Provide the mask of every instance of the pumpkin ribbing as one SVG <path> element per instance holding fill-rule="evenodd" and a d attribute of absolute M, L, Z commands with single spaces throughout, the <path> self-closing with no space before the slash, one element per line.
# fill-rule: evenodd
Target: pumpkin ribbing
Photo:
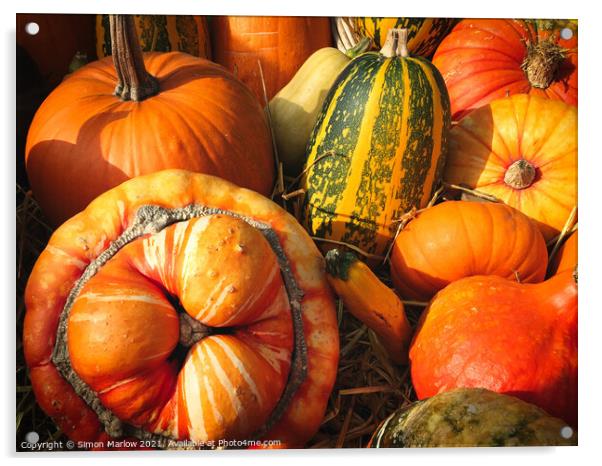
<path fill-rule="evenodd" d="M 412 208 L 426 205 L 440 176 L 445 156 L 447 134 L 450 122 L 448 97 L 441 76 L 427 61 L 419 58 L 385 57 L 381 53 L 369 52 L 356 58 L 342 71 L 328 94 L 308 145 L 307 174 L 302 182 L 307 192 L 305 200 L 304 221 L 312 235 L 351 243 L 370 253 L 382 254 L 394 232 L 394 221 Z"/>

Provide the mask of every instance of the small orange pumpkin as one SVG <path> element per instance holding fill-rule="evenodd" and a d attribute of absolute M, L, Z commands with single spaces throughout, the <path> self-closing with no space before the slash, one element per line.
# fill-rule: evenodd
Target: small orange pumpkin
<path fill-rule="evenodd" d="M 308 235 L 292 216 L 265 197 L 215 177 L 178 170 L 167 170 L 127 181 L 97 198 L 83 211 L 58 228 L 32 270 L 25 294 L 24 351 L 37 401 L 67 435 L 74 440 L 96 441 L 122 435 L 157 440 L 156 446 L 169 440 L 216 441 L 223 439 L 277 439 L 292 448 L 302 446 L 319 428 L 336 375 L 339 349 L 334 300 L 324 273 L 324 259 Z"/>
<path fill-rule="evenodd" d="M 75 72 L 53 91 L 38 110 L 29 130 L 26 147 L 26 167 L 33 193 L 52 224 L 59 224 L 81 210 L 98 195 L 132 177 L 169 168 L 179 168 L 218 176 L 266 195 L 271 192 L 274 173 L 271 136 L 263 110 L 246 87 L 223 68 L 207 60 L 179 52 L 142 54 L 136 36 L 132 18 L 115 15 L 113 29 L 114 61 L 108 58 L 91 63 Z"/>
<path fill-rule="evenodd" d="M 455 280 L 472 275 L 495 275 L 525 282 L 538 282 L 544 280 L 547 263 L 546 244 L 537 226 L 524 215 L 515 209 L 500 203 L 457 201 L 447 201 L 422 211 L 400 231 L 396 238 L 392 249 L 390 265 L 393 284 L 402 296 L 423 301 L 429 301 L 435 293 Z"/>
<path fill-rule="evenodd" d="M 509 205 L 521 211 L 537 223 L 547 241 L 560 233 L 577 202 L 577 108 L 559 101 L 546 99 L 532 95 L 522 94 L 496 100 L 470 113 L 451 129 L 449 150 L 444 179 L 448 182 L 465 186 L 494 196 Z"/>

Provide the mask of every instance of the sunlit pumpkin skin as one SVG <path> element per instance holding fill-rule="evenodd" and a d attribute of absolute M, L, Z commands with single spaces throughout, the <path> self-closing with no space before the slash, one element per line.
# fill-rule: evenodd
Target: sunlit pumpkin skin
<path fill-rule="evenodd" d="M 180 15 L 134 15 L 135 23 L 143 52 L 161 52 L 180 51 L 196 56 L 211 59 L 211 51 L 207 19 L 202 16 Z M 103 58 L 112 54 L 109 21 L 108 15 L 96 15 L 96 49 L 98 58 Z"/>
<path fill-rule="evenodd" d="M 565 102 L 577 106 L 578 84 L 577 26 L 574 22 L 562 21 L 499 19 L 464 19 L 457 24 L 452 31 L 440 44 L 433 58 L 433 63 L 441 72 L 445 80 L 450 96 L 453 119 L 458 120 L 471 110 L 481 107 L 496 99 L 509 95 L 527 93 Z M 556 71 L 550 70 L 549 84 L 545 85 L 534 71 L 530 78 L 522 67 L 529 52 L 529 47 L 541 46 L 545 41 L 550 41 L 565 50 L 559 60 Z M 571 31 L 570 39 L 564 39 L 561 34 L 565 28 Z"/>
<path fill-rule="evenodd" d="M 83 211 L 57 229 L 36 264 L 28 281 L 23 341 L 34 392 L 40 405 L 71 439 L 95 441 L 107 437 L 95 412 L 82 400 L 58 370 L 51 357 L 57 336 L 57 325 L 69 292 L 91 263 L 132 225 L 139 207 L 153 204 L 167 209 L 198 205 L 229 211 L 178 222 L 159 231 L 143 235 L 125 245 L 85 283 L 76 297 L 67 320 L 67 344 L 73 370 L 97 393 L 102 405 L 127 424 L 175 439 L 204 440 L 226 438 L 248 438 L 265 423 L 279 399 L 291 370 L 291 351 L 293 347 L 290 306 L 277 258 L 262 234 L 245 219 L 266 223 L 275 232 L 300 292 L 303 330 L 307 349 L 307 375 L 277 423 L 262 438 L 276 439 L 293 448 L 302 446 L 319 428 L 335 378 L 338 360 L 338 335 L 333 297 L 324 276 L 323 257 L 295 219 L 265 197 L 215 177 L 178 170 L 169 170 L 132 179 L 98 197 Z M 193 321 L 206 323 L 211 333 L 191 346 L 183 363 L 174 352 L 184 332 L 178 325 L 179 315 L 171 304 L 176 297 Z"/>
<path fill-rule="evenodd" d="M 319 49 L 333 45 L 329 17 L 299 17 L 217 16 L 211 18 L 211 42 L 214 60 L 225 67 L 250 88 L 262 106 L 267 103 L 264 95 L 263 84 L 265 83 L 268 101 L 292 79 L 294 75 L 309 56 Z M 258 60 L 260 59 L 264 82 L 262 82 Z"/>
<path fill-rule="evenodd" d="M 523 282 L 539 282 L 544 279 L 547 265 L 547 251 L 544 239 L 536 225 L 523 214 L 515 209 L 500 203 L 492 203 L 461 201 L 447 201 L 422 211 L 401 230 L 394 241 L 390 259 L 391 276 L 394 286 L 403 297 L 427 302 L 440 290 L 453 281 L 472 275 L 495 275 Z"/>
<path fill-rule="evenodd" d="M 368 37 L 372 39 L 374 48 L 379 49 L 384 45 L 387 34 L 390 29 L 397 28 L 408 28 L 408 50 L 414 55 L 426 57 L 430 57 L 433 53 L 443 38 L 449 33 L 456 22 L 456 19 L 444 18 L 421 18 L 367 17 L 353 18 L 353 23 L 355 27 L 355 32 L 361 37 Z"/>
<path fill-rule="evenodd" d="M 537 284 L 524 284 L 494 276 L 478 276 L 465 278 L 452 283 L 437 294 L 426 309 L 417 328 L 410 350 L 412 382 L 419 400 L 459 387 L 479 387 L 518 397 L 543 409 L 551 415 L 563 419 L 575 428 L 577 423 L 577 285 L 573 273 L 569 271 Z"/>
<path fill-rule="evenodd" d="M 474 447 L 577 445 L 577 433 L 568 429 L 565 421 L 552 417 L 539 408 L 514 397 L 479 388 L 459 388 L 448 392 L 441 393 L 425 400 L 416 402 L 395 412 L 381 424 L 370 441 L 369 447 L 378 448 Z"/>
<path fill-rule="evenodd" d="M 159 93 L 139 101 L 124 101 L 114 95 L 117 79 L 114 63 L 110 57 L 91 63 L 72 74 L 51 93 L 38 110 L 29 130 L 26 147 L 26 167 L 33 193 L 50 222 L 59 224 L 81 210 L 98 195 L 132 177 L 170 168 L 178 168 L 218 176 L 266 195 L 271 192 L 274 170 L 270 132 L 263 110 L 246 87 L 220 66 L 207 60 L 179 52 L 144 54 L 145 70 L 158 79 Z"/>
<path fill-rule="evenodd" d="M 496 100 L 466 116 L 451 131 L 448 157 L 444 177 L 444 181 L 465 186 L 492 195 L 503 202 L 521 211 L 537 223 L 547 241 L 559 234 L 577 203 L 577 108 L 559 101 L 524 94 Z"/>

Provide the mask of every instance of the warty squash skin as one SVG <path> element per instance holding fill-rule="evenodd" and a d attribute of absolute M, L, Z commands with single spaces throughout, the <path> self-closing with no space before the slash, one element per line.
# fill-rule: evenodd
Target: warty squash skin
<path fill-rule="evenodd" d="M 306 191 L 302 221 L 312 236 L 351 244 L 370 254 L 383 256 L 397 228 L 395 221 L 414 207 L 424 207 L 429 201 L 442 173 L 450 124 L 449 103 L 444 84 L 438 72 L 426 59 L 409 57 L 400 35 L 402 30 L 391 30 L 390 43 L 380 52 L 367 52 L 354 59 L 337 78 L 327 97 L 308 144 L 306 170 L 301 185 Z"/>
<path fill-rule="evenodd" d="M 451 129 L 450 135 L 449 152 L 443 180 L 486 193 L 519 210 L 536 222 L 547 242 L 559 234 L 577 204 L 577 108 L 557 100 L 552 100 L 532 95 L 520 94 L 496 100 L 470 113 Z"/>
<path fill-rule="evenodd" d="M 306 148 L 312 131 L 327 94 L 338 75 L 350 61 L 354 54 L 358 54 L 370 44 L 366 40 L 360 48 L 347 54 L 340 52 L 337 48 L 325 47 L 315 52 L 307 59 L 288 84 L 281 89 L 272 99 L 269 103 L 269 108 L 272 125 L 275 136 L 279 159 L 283 164 L 284 173 L 295 178 L 300 173 L 305 162 Z"/>
<path fill-rule="evenodd" d="M 113 60 L 109 57 L 89 64 L 70 75 L 51 93 L 38 110 L 28 132 L 25 158 L 27 171 L 33 193 L 51 224 L 58 225 L 81 210 L 98 195 L 132 177 L 170 168 L 184 169 L 218 176 L 266 195 L 271 193 L 274 175 L 274 164 L 270 131 L 263 110 L 246 87 L 218 64 L 180 52 L 143 54 L 144 73 L 154 76 L 159 91 L 139 101 L 114 95 L 119 78 Z"/>
<path fill-rule="evenodd" d="M 391 278 L 395 287 L 403 298 L 428 301 L 440 290 L 455 280 L 474 275 L 495 275 L 522 282 L 535 283 L 544 280 L 548 259 L 546 243 L 536 224 L 518 210 L 501 203 L 458 201 L 446 201 L 422 211 L 399 232 L 393 244 L 390 259 Z"/>
<path fill-rule="evenodd" d="M 572 271 L 568 271 L 537 284 L 524 284 L 494 276 L 474 276 L 455 281 L 437 294 L 424 312 L 418 325 L 410 350 L 412 382 L 419 400 L 459 387 L 479 387 L 514 396 L 538 406 L 551 415 L 563 419 L 573 427 L 577 427 L 577 314 L 577 283 Z"/>
<path fill-rule="evenodd" d="M 98 197 L 83 211 L 57 229 L 35 265 L 26 287 L 23 344 L 33 389 L 39 404 L 73 440 L 95 441 L 110 438 L 96 412 L 64 376 L 53 353 L 64 317 L 63 310 L 72 289 L 86 273 L 88 280 L 78 292 L 66 320 L 66 348 L 74 372 L 97 393 L 101 402 L 121 423 L 174 439 L 206 440 L 224 438 L 250 439 L 258 426 L 262 428 L 286 385 L 288 374 L 299 371 L 299 343 L 292 333 L 290 309 L 299 306 L 306 350 L 306 376 L 283 409 L 281 417 L 261 438 L 279 440 L 290 448 L 301 447 L 319 428 L 336 375 L 339 349 L 334 300 L 325 277 L 323 257 L 295 219 L 267 198 L 218 178 L 181 170 L 168 170 L 132 179 Z M 157 216 L 176 222 L 156 231 L 153 223 L 99 267 L 98 260 L 135 225 L 142 206 L 185 210 L 193 206 L 204 206 L 224 212 L 186 219 Z M 290 282 L 284 293 L 283 280 L 294 280 L 303 297 L 294 302 L 290 296 Z M 268 238 L 277 238 L 283 255 L 276 258 L 274 246 L 267 246 Z M 252 222 L 266 224 L 275 236 L 264 234 Z M 288 269 L 280 267 L 281 256 L 286 258 Z M 96 268 L 90 278 L 90 263 Z"/>
<path fill-rule="evenodd" d="M 551 416 L 539 408 L 512 396 L 504 395 L 480 388 L 458 388 L 412 404 L 395 412 L 380 425 L 370 442 L 369 447 L 378 448 L 475 447 L 520 446 L 554 446 L 577 445 L 577 433 L 571 430 L 563 420 Z"/>

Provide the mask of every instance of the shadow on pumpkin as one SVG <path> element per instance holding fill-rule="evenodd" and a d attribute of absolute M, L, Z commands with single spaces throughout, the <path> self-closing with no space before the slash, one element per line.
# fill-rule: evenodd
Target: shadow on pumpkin
<path fill-rule="evenodd" d="M 75 144 L 59 140 L 42 141 L 31 148 L 26 161 L 27 170 L 34 195 L 52 224 L 56 226 L 82 210 L 101 193 L 127 180 L 129 176 L 106 159 L 101 146 L 101 134 L 108 125 L 127 116 L 127 112 L 105 112 L 92 117 L 81 127 Z M 82 159 L 82 147 L 85 147 L 85 159 Z M 119 157 L 114 152 L 111 157 Z"/>

